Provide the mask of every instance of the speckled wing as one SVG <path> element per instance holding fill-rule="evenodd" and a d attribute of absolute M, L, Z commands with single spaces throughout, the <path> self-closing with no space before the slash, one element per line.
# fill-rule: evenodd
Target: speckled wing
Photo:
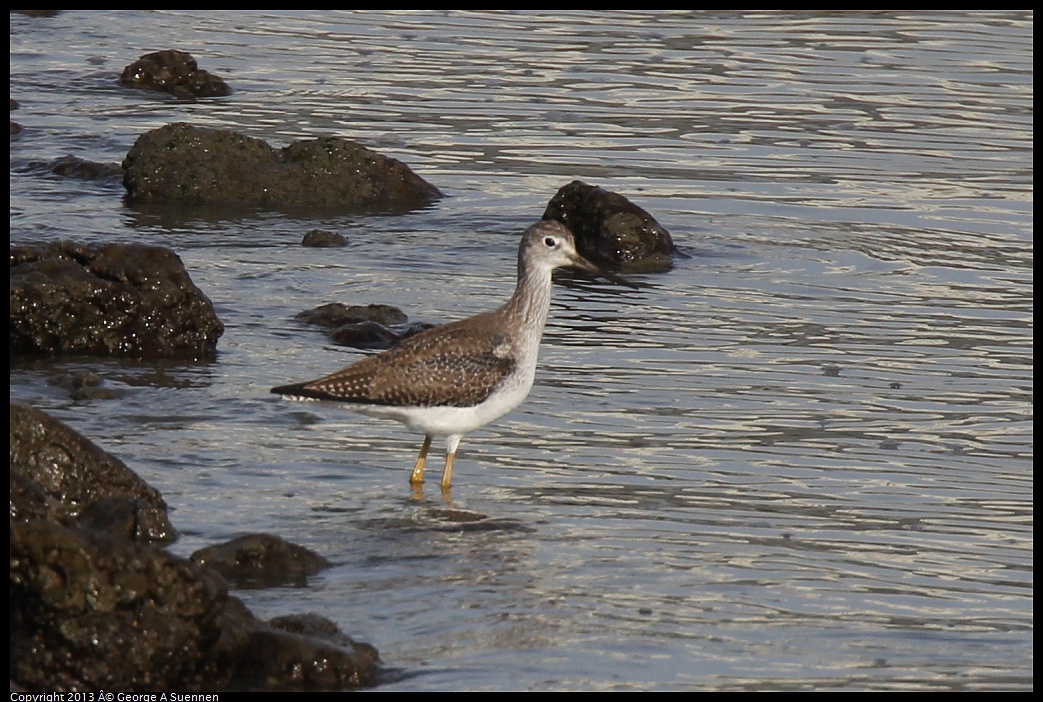
<path fill-rule="evenodd" d="M 456 407 L 474 406 L 488 398 L 514 370 L 516 362 L 511 346 L 506 336 L 469 326 L 458 326 L 454 324 L 436 328 L 407 339 L 389 351 L 362 360 L 336 373 L 315 381 L 273 388 L 271 392 L 297 398 L 350 403 L 415 407 L 447 406 Z"/>

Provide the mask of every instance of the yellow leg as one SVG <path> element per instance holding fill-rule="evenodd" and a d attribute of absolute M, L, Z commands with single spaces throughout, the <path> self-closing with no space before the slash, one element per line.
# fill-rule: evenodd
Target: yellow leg
<path fill-rule="evenodd" d="M 453 464 L 455 457 L 455 451 L 447 454 L 446 461 L 441 483 L 441 488 L 443 492 L 447 492 L 449 490 L 451 483 L 451 476 Z"/>
<path fill-rule="evenodd" d="M 462 435 L 450 435 L 446 437 L 446 461 L 441 483 L 441 489 L 444 496 L 448 493 L 451 483 L 451 477 L 454 460 Z"/>
<path fill-rule="evenodd" d="M 427 455 L 432 440 L 431 436 L 425 436 L 423 444 L 411 474 L 410 483 L 415 486 L 423 483 L 423 473 Z"/>

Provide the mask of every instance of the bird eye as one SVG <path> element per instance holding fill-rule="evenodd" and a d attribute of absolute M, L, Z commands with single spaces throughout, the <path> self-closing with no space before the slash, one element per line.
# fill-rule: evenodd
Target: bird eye
<path fill-rule="evenodd" d="M 553 248 L 557 246 L 557 240 L 553 237 L 547 236 L 544 240 L 545 245 L 550 248 Z"/>

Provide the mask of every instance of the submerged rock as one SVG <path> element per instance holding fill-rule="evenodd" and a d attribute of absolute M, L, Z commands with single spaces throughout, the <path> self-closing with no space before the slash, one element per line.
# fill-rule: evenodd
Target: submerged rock
<path fill-rule="evenodd" d="M 342 247 L 347 245 L 347 238 L 341 233 L 327 230 L 317 229 L 307 231 L 302 240 L 302 246 L 319 248 L 326 247 Z"/>
<path fill-rule="evenodd" d="M 12 120 L 10 122 L 10 134 L 13 136 L 20 133 L 22 129 L 20 125 Z M 14 99 L 10 97 L 10 112 L 19 109 L 19 103 Z"/>
<path fill-rule="evenodd" d="M 114 399 L 123 395 L 124 390 L 106 386 L 104 378 L 93 372 L 88 370 L 73 372 L 56 372 L 47 378 L 47 383 L 52 386 L 61 388 L 67 391 L 73 400 L 99 400 Z"/>
<path fill-rule="evenodd" d="M 333 331 L 329 335 L 330 339 L 337 345 L 367 350 L 384 350 L 389 349 L 409 337 L 436 326 L 429 323 L 419 322 L 391 327 L 387 327 L 375 322 L 364 321 L 345 325 Z"/>
<path fill-rule="evenodd" d="M 419 333 L 435 325 L 421 322 L 407 323 L 407 316 L 397 308 L 379 304 L 347 306 L 341 303 L 329 303 L 300 313 L 295 317 L 300 321 L 325 328 L 330 339 L 338 345 L 369 350 L 381 350 L 390 348 L 408 337 Z"/>
<path fill-rule="evenodd" d="M 668 231 L 660 225 L 650 214 L 621 195 L 578 181 L 574 181 L 559 189 L 548 205 L 541 219 L 559 221 L 573 231 L 579 252 L 593 261 L 617 270 L 632 271 L 664 271 L 672 268 L 672 257 L 679 254 Z"/>
<path fill-rule="evenodd" d="M 196 61 L 189 53 L 177 50 L 164 50 L 145 55 L 126 67 L 121 74 L 120 83 L 129 87 L 170 93 L 179 98 L 217 97 L 230 95 L 232 91 L 225 81 L 203 69 L 199 69 Z"/>
<path fill-rule="evenodd" d="M 65 155 L 43 166 L 56 175 L 87 180 L 117 180 L 123 177 L 123 168 L 118 164 L 93 162 L 71 155 Z M 33 166 L 37 164 L 29 164 Z"/>
<path fill-rule="evenodd" d="M 173 123 L 140 136 L 124 159 L 124 183 L 130 203 L 173 203 L 189 205 L 238 205 L 282 210 L 317 209 L 347 212 L 402 212 L 427 206 L 441 196 L 441 192 L 400 162 L 341 137 L 329 137 L 297 142 L 278 150 L 261 140 L 230 131 L 197 127 L 183 123 Z"/>
<path fill-rule="evenodd" d="M 407 321 L 407 316 L 399 309 L 393 306 L 378 304 L 348 306 L 341 303 L 328 303 L 313 309 L 298 313 L 295 318 L 303 322 L 327 328 L 336 328 L 344 325 L 368 321 L 378 323 L 385 326 L 400 325 Z"/>
<path fill-rule="evenodd" d="M 81 245 L 67 241 L 43 246 L 11 247 L 10 292 L 10 348 L 12 354 L 50 353 L 111 354 L 133 357 L 177 357 L 212 358 L 224 329 L 210 301 L 192 282 L 179 257 L 169 248 L 137 244 Z"/>
<path fill-rule="evenodd" d="M 252 534 L 221 544 L 201 549 L 192 554 L 191 561 L 212 568 L 239 586 L 268 587 L 287 584 L 305 585 L 308 577 L 329 566 L 328 560 L 306 548 L 286 541 L 276 536 L 265 534 Z"/>

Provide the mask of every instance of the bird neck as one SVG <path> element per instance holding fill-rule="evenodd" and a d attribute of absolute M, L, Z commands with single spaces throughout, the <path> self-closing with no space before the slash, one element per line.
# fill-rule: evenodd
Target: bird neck
<path fill-rule="evenodd" d="M 542 329 L 546 322 L 549 311 L 552 285 L 551 271 L 537 266 L 526 266 L 524 261 L 519 261 L 517 287 L 505 306 L 505 312 L 508 316 L 517 320 L 526 327 Z"/>

